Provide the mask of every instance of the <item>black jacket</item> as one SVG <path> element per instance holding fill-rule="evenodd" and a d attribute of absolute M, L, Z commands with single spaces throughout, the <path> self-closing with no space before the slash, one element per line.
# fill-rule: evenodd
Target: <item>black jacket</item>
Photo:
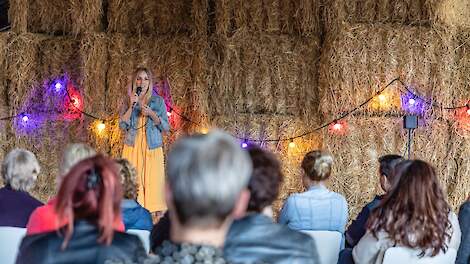
<path fill-rule="evenodd" d="M 108 246 L 100 244 L 97 241 L 99 234 L 97 227 L 85 221 L 79 221 L 75 223 L 73 234 L 65 250 L 61 250 L 63 239 L 56 231 L 40 234 L 26 236 L 21 243 L 19 252 L 16 262 L 18 264 L 62 264 L 67 263 L 82 264 L 103 263 L 107 260 L 117 260 L 123 262 L 137 262 L 146 256 L 145 250 L 139 238 L 133 235 L 115 231 L 114 234 L 112 244 Z"/>
<path fill-rule="evenodd" d="M 275 223 L 269 218 L 261 214 L 251 214 L 233 223 L 226 238 L 224 249 L 224 257 L 229 261 L 236 263 L 269 263 L 310 264 L 319 263 L 317 250 L 314 240 L 308 235 L 292 230 L 285 226 Z"/>
<path fill-rule="evenodd" d="M 459 215 L 459 222 L 462 234 L 461 241 L 456 260 L 456 264 L 470 264 L 470 201 L 466 201 L 460 208 Z"/>

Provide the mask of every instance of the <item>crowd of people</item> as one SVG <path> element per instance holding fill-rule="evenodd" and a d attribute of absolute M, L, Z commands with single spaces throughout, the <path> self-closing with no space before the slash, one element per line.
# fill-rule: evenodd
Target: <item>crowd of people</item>
<path fill-rule="evenodd" d="M 0 226 L 6 226 L 26 228 L 27 232 L 20 245 L 16 263 L 287 263 L 319 263 L 326 249 L 309 235 L 307 231 L 332 231 L 340 234 L 338 263 L 381 264 L 387 250 L 394 247 L 404 247 L 416 250 L 419 258 L 431 258 L 453 250 L 457 253 L 456 264 L 470 264 L 470 199 L 462 204 L 458 216 L 452 210 L 440 185 L 436 171 L 432 165 L 420 160 L 408 160 L 398 155 L 386 155 L 378 158 L 380 184 L 383 192 L 374 197 L 348 226 L 348 204 L 344 196 L 326 188 L 334 163 L 333 156 L 317 149 L 306 154 L 301 164 L 304 192 L 292 194 L 285 201 L 277 219 L 274 219 L 272 204 L 278 196 L 283 179 L 282 166 L 274 154 L 254 145 L 243 150 L 233 137 L 217 129 L 209 133 L 183 137 L 173 144 L 166 158 L 166 181 L 163 194 L 168 211 L 153 225 L 151 213 L 138 202 L 138 173 L 127 159 L 111 159 L 84 144 L 71 144 L 65 150 L 57 180 L 57 194 L 44 205 L 28 193 L 40 174 L 40 165 L 33 153 L 23 149 L 14 149 L 5 156 L 1 170 L 4 186 L 0 191 Z M 150 231 L 150 253 L 146 250 L 138 237 L 125 232 L 132 229 Z"/>

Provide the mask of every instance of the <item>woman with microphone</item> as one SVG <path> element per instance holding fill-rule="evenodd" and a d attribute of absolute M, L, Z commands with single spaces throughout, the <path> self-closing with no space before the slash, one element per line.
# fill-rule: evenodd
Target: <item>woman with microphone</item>
<path fill-rule="evenodd" d="M 157 95 L 152 95 L 152 83 L 151 72 L 146 68 L 137 68 L 131 79 L 131 83 L 128 88 L 129 101 L 124 106 L 120 120 L 120 128 L 124 130 L 125 136 L 122 158 L 129 160 L 137 168 L 138 178 L 138 193 L 137 197 L 140 204 L 151 212 L 161 213 L 167 209 L 164 198 L 164 159 L 162 147 L 163 143 L 162 133 L 170 130 L 165 104 L 163 98 Z"/>

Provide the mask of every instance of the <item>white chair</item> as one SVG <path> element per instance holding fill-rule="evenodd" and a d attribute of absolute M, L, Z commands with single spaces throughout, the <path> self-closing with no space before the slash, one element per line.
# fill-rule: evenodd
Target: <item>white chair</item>
<path fill-rule="evenodd" d="M 393 247 L 386 250 L 382 264 L 394 264 L 398 263 L 403 264 L 454 264 L 456 257 L 457 253 L 455 249 L 449 248 L 444 255 L 443 251 L 437 255 L 433 257 L 427 256 L 420 258 L 419 255 L 422 251 L 418 250 L 405 247 Z"/>
<path fill-rule="evenodd" d="M 14 264 L 18 253 L 20 244 L 22 240 L 26 233 L 26 228 L 12 227 L 8 227 L 2 226 L 0 229 L 0 258 L 2 264 Z"/>
<path fill-rule="evenodd" d="M 315 242 L 316 249 L 318 253 L 320 264 L 336 264 L 338 261 L 339 253 L 341 249 L 342 238 L 342 234 L 340 232 L 334 231 L 302 230 L 301 232 L 307 234 L 311 236 Z"/>
<path fill-rule="evenodd" d="M 149 252 L 150 248 L 150 231 L 146 230 L 130 229 L 129 228 L 126 232 L 130 234 L 136 235 L 140 238 L 147 253 Z"/>

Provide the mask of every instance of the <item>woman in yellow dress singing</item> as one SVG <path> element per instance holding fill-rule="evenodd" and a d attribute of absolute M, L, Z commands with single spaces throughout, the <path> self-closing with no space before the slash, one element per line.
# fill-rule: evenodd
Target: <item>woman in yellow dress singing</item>
<path fill-rule="evenodd" d="M 163 142 L 162 133 L 170 130 L 164 99 L 157 95 L 152 95 L 152 83 L 151 72 L 146 68 L 138 68 L 133 75 L 128 90 L 129 101 L 124 106 L 120 120 L 120 128 L 124 130 L 125 134 L 124 149 L 121 157 L 127 159 L 137 168 L 138 178 L 138 202 L 151 212 L 156 212 L 160 214 L 167 209 L 164 198 L 164 184 L 165 174 L 164 169 Z"/>

